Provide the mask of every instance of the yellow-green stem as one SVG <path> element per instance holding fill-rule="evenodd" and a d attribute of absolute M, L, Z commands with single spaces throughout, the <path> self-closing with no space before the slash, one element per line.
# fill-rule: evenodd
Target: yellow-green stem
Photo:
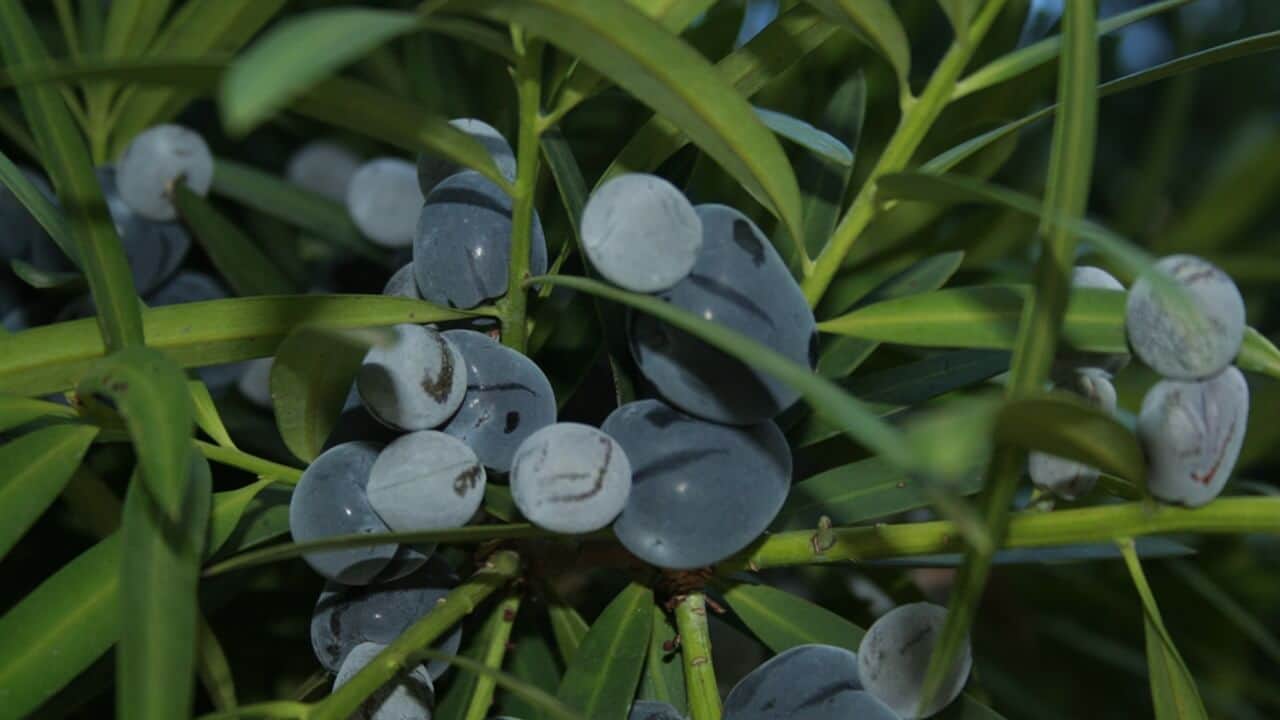
<path fill-rule="evenodd" d="M 292 701 L 274 701 L 249 705 L 199 716 L 196 720 L 233 720 L 255 718 L 283 718 L 301 720 L 308 717 L 311 706 L 305 703 Z"/>
<path fill-rule="evenodd" d="M 714 671 L 706 612 L 706 600 L 703 593 L 696 592 L 683 596 L 676 607 L 675 614 L 680 637 L 681 653 L 686 683 L 689 708 L 692 720 L 721 720 L 721 706 L 718 686 Z"/>
<path fill-rule="evenodd" d="M 300 481 L 302 472 L 300 469 L 276 463 L 233 448 L 226 448 L 203 441 L 196 440 L 196 445 L 207 459 L 227 466 L 234 467 L 287 484 L 295 485 Z"/>
<path fill-rule="evenodd" d="M 538 38 L 526 38 L 518 60 L 515 75 L 519 108 L 519 123 L 517 153 L 517 175 L 514 187 L 513 204 L 513 224 L 507 295 L 498 303 L 502 322 L 502 342 L 521 353 L 526 349 L 528 333 L 527 320 L 528 290 L 521 284 L 529 275 L 529 261 L 537 180 L 540 172 L 539 121 L 541 98 L 543 44 Z"/>
<path fill-rule="evenodd" d="M 905 100 L 898 127 L 828 243 L 817 257 L 801 285 L 811 307 L 816 307 L 830 285 L 857 239 L 868 226 L 876 214 L 876 182 L 879 177 L 904 169 L 950 100 L 957 82 L 978 46 L 1003 7 L 1005 0 L 991 0 L 970 26 L 969 38 L 957 38 L 939 64 L 921 95 L 913 101 Z"/>
<path fill-rule="evenodd" d="M 406 631 L 345 684 L 307 714 L 308 720 L 343 720 L 351 715 L 364 701 L 413 662 L 417 652 L 429 647 L 433 642 L 474 610 L 490 595 L 516 578 L 520 570 L 520 557 L 512 551 L 504 550 L 493 554 L 481 569 L 467 581 L 449 593 L 444 601 Z"/>
<path fill-rule="evenodd" d="M 494 609 L 494 616 L 489 623 L 486 648 L 482 661 L 485 666 L 496 671 L 501 670 L 517 613 L 521 602 L 521 594 L 513 592 Z M 496 685 L 495 679 L 487 675 L 479 675 L 463 720 L 484 720 L 489 717 L 489 709 L 492 704 Z"/>

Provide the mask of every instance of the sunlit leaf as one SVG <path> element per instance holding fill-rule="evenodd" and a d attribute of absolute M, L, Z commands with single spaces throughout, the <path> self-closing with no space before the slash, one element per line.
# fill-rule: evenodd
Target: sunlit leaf
<path fill-rule="evenodd" d="M 647 587 L 633 583 L 620 593 L 605 609 L 593 624 L 569 663 L 557 694 L 559 699 L 594 720 L 625 720 L 644 666 L 652 622 L 653 591 Z"/>

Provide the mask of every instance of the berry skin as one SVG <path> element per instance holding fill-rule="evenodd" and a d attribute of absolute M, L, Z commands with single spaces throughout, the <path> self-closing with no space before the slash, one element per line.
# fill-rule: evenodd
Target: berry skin
<path fill-rule="evenodd" d="M 702 246 L 702 226 L 698 214 L 681 191 L 662 178 L 646 174 L 626 174 L 610 180 L 592 194 L 583 212 L 581 223 L 582 244 L 593 266 L 609 281 L 627 290 L 650 293 L 669 289 L 687 276 L 693 268 Z"/>
<path fill-rule="evenodd" d="M 617 517 L 626 503 L 631 485 L 631 468 L 625 453 L 615 440 L 596 428 L 575 423 L 559 423 L 541 429 L 529 436 L 517 449 L 510 474 L 510 485 L 514 501 L 524 516 L 535 525 L 556 532 L 570 534 L 588 533 L 605 527 Z"/>
<path fill-rule="evenodd" d="M 696 208 L 703 227 L 703 247 L 691 275 L 657 296 L 680 308 L 741 333 L 808 368 L 816 362 L 817 334 L 814 317 L 801 291 L 778 254 L 755 225 L 737 210 L 721 205 L 703 205 Z M 715 422 L 748 425 L 770 419 L 799 399 L 799 394 L 777 379 L 756 370 L 698 339 L 651 317 L 637 312 L 631 319 L 631 351 L 640 369 L 665 400 L 689 413 Z"/>
<path fill-rule="evenodd" d="M 1164 501 L 1192 507 L 1206 505 L 1221 493 L 1235 466 L 1246 434 L 1250 399 L 1248 386 L 1242 373 L 1236 367 L 1229 367 L 1220 374 L 1207 380 L 1187 382 L 1164 380 L 1153 386 L 1144 399 L 1138 420 L 1138 433 L 1148 459 L 1147 482 L 1152 495 Z"/>
<path fill-rule="evenodd" d="M 1127 353 L 1110 354 L 1085 352 L 1064 348 L 1059 351 L 1053 366 L 1053 377 L 1061 384 L 1074 384 L 1076 372 L 1086 369 L 1095 368 L 1113 375 L 1128 365 L 1131 356 Z M 1105 270 L 1091 266 L 1078 266 L 1073 269 L 1072 286 L 1078 288 L 1100 289 L 1124 292 L 1125 288 L 1121 282 Z"/>
<path fill-rule="evenodd" d="M 412 670 L 402 671 L 394 681 L 376 691 L 350 716 L 356 720 L 428 720 L 432 717 L 430 709 L 434 703 L 434 689 L 431 677 L 422 665 L 417 665 Z M 332 690 L 337 691 L 385 649 L 386 645 L 374 643 L 362 643 L 351 650 L 336 675 Z"/>
<path fill-rule="evenodd" d="M 139 134 L 127 147 L 118 163 L 117 176 L 120 197 L 133 211 L 147 219 L 158 221 L 171 221 L 177 219 L 177 211 L 169 195 L 171 183 L 182 181 L 197 195 L 206 195 L 213 181 L 213 158 L 205 140 L 197 133 L 180 125 L 166 124 L 152 127 Z"/>
<path fill-rule="evenodd" d="M 863 690 L 858 673 L 858 655 L 843 648 L 814 644 L 794 647 L 779 654 L 753 670 L 731 690 L 724 703 L 724 720 L 898 720 L 886 706 Z"/>
<path fill-rule="evenodd" d="M 367 492 L 371 506 L 394 532 L 410 532 L 457 528 L 469 522 L 479 508 L 484 496 L 486 480 L 485 472 L 474 452 L 458 439 L 440 432 L 422 431 L 402 436 L 383 449 L 372 467 Z"/>
<path fill-rule="evenodd" d="M 319 140 L 307 143 L 292 155 L 284 172 L 289 182 L 339 203 L 344 203 L 350 181 L 361 165 L 360 159 L 346 147 L 331 141 Z"/>
<path fill-rule="evenodd" d="M 632 466 L 632 487 L 627 503 L 614 525 L 614 533 L 629 551 L 649 563 L 669 569 L 694 569 L 718 562 L 747 546 L 767 528 L 781 508 L 791 487 L 792 457 L 784 436 L 772 421 L 745 427 L 720 425 L 697 419 L 653 399 L 626 404 L 610 414 L 601 429 L 619 442 Z"/>
<path fill-rule="evenodd" d="M 1176 380 L 1191 380 L 1209 378 L 1221 372 L 1239 354 L 1246 326 L 1244 304 L 1238 288 L 1227 274 L 1207 261 L 1190 255 L 1175 255 L 1158 260 L 1154 269 L 1164 272 L 1186 289 L 1185 298 L 1199 313 L 1203 323 L 1185 317 L 1178 298 L 1159 294 L 1149 276 L 1141 276 L 1130 291 L 1126 305 L 1126 328 L 1130 344 L 1141 360 L 1162 376 Z"/>
<path fill-rule="evenodd" d="M 1029 473 L 1035 485 L 1041 489 L 1069 501 L 1073 501 L 1091 492 L 1100 474 L 1099 470 L 1073 460 L 1061 458 L 1042 452 L 1034 451 L 1029 454 Z M 1109 413 L 1115 413 L 1117 401 L 1115 389 L 1107 372 L 1096 368 L 1081 370 L 1076 375 L 1075 390 L 1095 406 Z"/>
<path fill-rule="evenodd" d="M 190 249 L 192 239 L 185 226 L 178 222 L 163 222 L 150 219 L 134 211 L 122 198 L 118 188 L 118 171 L 110 165 L 96 169 L 96 175 L 118 234 L 138 292 L 145 295 L 151 293 L 173 275 L 180 268 Z"/>
<path fill-rule="evenodd" d="M 460 409 L 440 430 L 457 438 L 472 448 L 485 466 L 497 472 L 508 472 L 517 448 L 532 433 L 555 422 L 557 410 L 553 389 L 540 368 L 526 356 L 501 344 L 485 334 L 469 330 L 450 330 L 442 333 L 461 353 L 467 368 L 467 390 Z"/>
<path fill-rule="evenodd" d="M 413 249 L 413 260 L 419 289 L 424 299 L 439 305 L 457 308 L 472 308 L 505 294 L 507 290 L 512 229 L 512 202 L 498 186 L 474 171 L 465 171 L 445 179 L 429 193 L 419 219 Z M 547 250 L 542 228 L 535 213 L 530 247 L 530 275 L 545 274 L 547 267 Z"/>
<path fill-rule="evenodd" d="M 413 243 L 415 225 L 423 205 L 424 199 L 415 179 L 414 165 L 399 158 L 383 157 L 373 159 L 362 165 L 352 177 L 347 187 L 346 202 L 349 215 L 362 233 L 377 245 L 389 248 L 407 248 Z"/>
<path fill-rule="evenodd" d="M 467 379 L 466 367 L 460 352 L 434 328 L 402 323 L 394 327 L 395 339 L 389 345 L 373 347 L 366 355 L 356 380 L 360 397 L 371 414 L 386 426 L 405 431 L 431 430 L 447 421 L 460 406 L 465 395 Z"/>
<path fill-rule="evenodd" d="M 385 533 L 390 530 L 369 505 L 366 490 L 370 472 L 380 447 L 369 443 L 346 443 L 325 451 L 305 470 L 290 502 L 289 523 L 294 541 L 299 543 L 343 535 L 377 533 Z M 312 552 L 303 557 L 316 572 L 329 579 L 348 585 L 363 585 L 375 581 L 396 555 L 399 545 L 387 544 Z"/>
<path fill-rule="evenodd" d="M 459 118 L 449 121 L 451 125 L 476 139 L 490 154 L 502 175 L 508 180 L 514 182 L 516 175 L 516 156 L 509 143 L 495 128 L 481 120 L 470 118 Z M 425 153 L 418 156 L 417 173 L 420 188 L 424 194 L 430 193 L 437 185 L 451 175 L 460 172 L 462 168 L 449 160 Z"/>
<path fill-rule="evenodd" d="M 915 603 L 898 607 L 878 619 L 867 632 L 858 651 L 859 676 L 866 690 L 887 705 L 904 720 L 915 720 L 935 716 L 959 696 L 968 678 L 972 664 L 971 651 L 967 637 L 962 652 L 946 676 L 937 697 L 926 707 L 921 707 L 923 686 L 932 653 L 947 617 L 947 609 L 928 603 Z"/>
<path fill-rule="evenodd" d="M 402 267 L 392 275 L 382 291 L 383 296 L 402 297 L 419 300 L 423 299 L 417 285 L 412 262 Z"/>
<path fill-rule="evenodd" d="M 637 700 L 632 704 L 627 720 L 685 720 L 684 716 L 679 713 L 676 709 L 667 703 L 647 700 Z"/>

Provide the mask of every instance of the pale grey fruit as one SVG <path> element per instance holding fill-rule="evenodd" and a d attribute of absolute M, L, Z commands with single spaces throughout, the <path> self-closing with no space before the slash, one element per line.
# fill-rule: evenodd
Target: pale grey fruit
<path fill-rule="evenodd" d="M 873 624 L 863 639 L 858 652 L 859 676 L 866 690 L 887 705 L 904 720 L 914 720 L 931 717 L 941 711 L 958 697 L 967 681 L 972 665 L 972 655 L 967 636 L 954 665 L 947 672 L 934 701 L 922 708 L 922 692 L 927 670 L 932 654 L 947 618 L 947 609 L 930 603 L 916 603 L 901 606 L 884 615 Z"/>
<path fill-rule="evenodd" d="M 1159 292 L 1149 275 L 1141 276 L 1129 292 L 1126 307 L 1126 328 L 1130 344 L 1141 360 L 1162 376 L 1177 380 L 1192 380 L 1210 377 L 1219 373 L 1237 356 L 1242 344 L 1246 323 L 1244 302 L 1237 287 L 1227 274 L 1207 261 L 1191 255 L 1174 255 L 1159 260 L 1154 266 L 1187 289 L 1183 299 Z M 1179 312 L 1187 301 L 1198 313 Z"/>
<path fill-rule="evenodd" d="M 373 159 L 363 164 L 352 177 L 347 187 L 346 202 L 349 215 L 363 234 L 376 244 L 390 248 L 407 248 L 413 243 L 416 225 L 424 203 L 424 197 L 418 185 L 413 164 L 399 158 L 383 157 Z"/>
<path fill-rule="evenodd" d="M 351 180 L 361 164 L 359 157 L 349 149 L 335 142 L 324 140 L 317 140 L 308 143 L 296 151 L 291 157 L 286 167 L 285 174 L 290 183 L 340 203 L 345 202 L 346 193 Z"/>
<path fill-rule="evenodd" d="M 350 716 L 350 720 L 430 720 L 432 714 L 430 709 L 434 703 L 434 689 L 432 680 L 423 665 L 415 665 L 411 670 L 403 671 L 393 680 L 376 691 Z M 338 671 L 332 689 L 336 692 L 385 649 L 387 645 L 365 642 L 353 648 Z"/>
<path fill-rule="evenodd" d="M 342 535 L 387 533 L 389 529 L 369 505 L 366 492 L 370 471 L 380 449 L 372 443 L 353 442 L 336 446 L 324 452 L 306 468 L 292 495 L 289 510 L 289 525 L 294 541 L 300 543 Z M 392 561 L 399 548 L 396 543 L 306 553 L 303 558 L 315 571 L 327 578 L 348 585 L 363 585 L 374 581 Z"/>
<path fill-rule="evenodd" d="M 411 431 L 432 429 L 447 421 L 461 405 L 466 392 L 467 375 L 465 363 L 457 348 L 433 328 L 409 324 L 394 326 L 395 339 L 389 344 L 372 348 L 366 355 L 357 376 L 357 386 L 361 399 L 371 414 L 381 422 L 396 429 Z"/>
<path fill-rule="evenodd" d="M 372 468 L 367 492 L 371 506 L 394 532 L 412 532 L 457 528 L 466 524 L 477 511 L 484 497 L 486 481 L 485 471 L 473 451 L 457 438 L 435 431 L 421 431 L 402 436 L 382 450 Z"/>
<path fill-rule="evenodd" d="M 631 706 L 627 720 L 685 720 L 684 716 L 679 713 L 674 707 L 667 703 L 663 702 L 644 700 L 637 700 Z"/>
<path fill-rule="evenodd" d="M 449 124 L 474 138 L 483 146 L 493 159 L 501 174 L 508 180 L 514 182 L 517 173 L 515 153 L 507 141 L 496 128 L 479 119 L 469 118 L 452 119 Z M 441 181 L 463 169 L 453 161 L 423 152 L 418 158 L 417 171 L 420 188 L 424 194 L 430 193 Z"/>
<path fill-rule="evenodd" d="M 170 185 L 176 181 L 184 182 L 195 194 L 205 196 L 211 186 L 213 175 L 213 159 L 208 146 L 198 133 L 180 125 L 166 124 L 148 128 L 133 139 L 118 162 L 116 178 L 121 199 L 137 213 L 152 220 L 167 221 L 176 219 L 177 213 L 170 196 Z"/>
<path fill-rule="evenodd" d="M 596 428 L 575 423 L 558 423 L 541 429 L 529 436 L 516 451 L 510 475 L 510 486 L 515 503 L 529 521 L 548 530 L 571 534 L 586 533 L 601 529 L 613 521 L 625 506 L 631 487 L 631 468 L 625 453 L 615 440 Z"/>
<path fill-rule="evenodd" d="M 1091 492 L 1100 474 L 1099 470 L 1079 462 L 1054 456 L 1043 452 L 1034 451 L 1029 454 L 1029 473 L 1034 484 L 1040 489 L 1069 501 L 1078 499 Z M 1096 407 L 1110 413 L 1114 413 L 1117 402 L 1116 392 L 1108 374 L 1101 369 L 1093 368 L 1077 372 L 1075 379 L 1075 386 L 1070 389 L 1085 398 Z"/>
<path fill-rule="evenodd" d="M 1113 375 L 1129 364 L 1130 356 L 1127 352 L 1114 354 L 1084 352 L 1063 347 L 1056 357 L 1053 369 L 1054 378 L 1062 384 L 1073 383 L 1075 372 L 1087 368 L 1097 368 Z M 1123 292 L 1126 288 L 1119 280 L 1103 269 L 1091 266 L 1079 266 L 1073 269 L 1072 287 L 1110 290 Z"/>
<path fill-rule="evenodd" d="M 689 275 L 697 260 L 702 246 L 702 223 L 693 206 L 679 189 L 658 176 L 638 173 L 622 175 L 607 182 L 591 195 L 582 214 L 581 233 L 583 246 L 593 266 L 609 281 L 627 290 L 649 293 L 667 290 Z"/>
<path fill-rule="evenodd" d="M 810 644 L 795 647 L 778 654 L 749 673 L 731 690 L 724 703 L 724 720 L 896 720 L 896 716 L 882 703 L 864 691 L 859 678 L 858 655 L 845 649 L 827 645 Z"/>
<path fill-rule="evenodd" d="M 274 363 L 274 357 L 266 357 L 249 361 L 245 370 L 238 380 L 238 391 L 255 406 L 268 410 L 275 407 L 270 388 L 270 378 Z"/>
<path fill-rule="evenodd" d="M 387 296 L 411 298 L 419 300 L 423 299 L 417 285 L 413 264 L 409 262 L 391 276 L 384 288 L 382 294 Z"/>
<path fill-rule="evenodd" d="M 136 212 L 122 199 L 119 191 L 117 170 L 110 165 L 97 168 L 95 172 L 110 214 L 118 234 L 138 292 L 147 295 L 176 273 L 182 264 L 191 246 L 191 237 L 185 226 L 179 222 L 162 222 L 147 218 Z M 57 258 L 53 257 L 56 245 L 33 259 L 38 266 L 51 269 L 64 257 L 58 252 Z"/>
<path fill-rule="evenodd" d="M 1249 410 L 1249 388 L 1242 373 L 1233 365 L 1209 380 L 1187 382 L 1168 380 L 1157 383 L 1145 396 L 1138 420 L 1138 433 L 1148 459 L 1147 482 L 1152 495 L 1164 501 L 1192 507 L 1205 505 L 1219 495 L 1234 469 L 1246 433 Z"/>

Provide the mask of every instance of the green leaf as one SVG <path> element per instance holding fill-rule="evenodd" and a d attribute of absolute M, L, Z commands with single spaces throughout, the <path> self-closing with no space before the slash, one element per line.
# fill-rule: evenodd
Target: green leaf
<path fill-rule="evenodd" d="M 10 262 L 10 267 L 13 271 L 14 275 L 31 287 L 38 290 L 49 290 L 66 294 L 81 293 L 88 289 L 84 276 L 77 272 L 71 271 L 43 271 L 20 259 L 15 259 Z"/>
<path fill-rule="evenodd" d="M 461 672 L 456 676 L 434 710 L 431 716 L 432 720 L 464 720 L 467 716 L 472 698 L 482 676 L 472 673 Z M 481 627 L 479 632 L 470 638 L 461 654 L 464 658 L 479 663 L 483 663 L 498 623 L 502 622 L 500 606 L 495 606 Z"/>
<path fill-rule="evenodd" d="M 797 646 L 808 644 L 827 644 L 857 652 L 865 631 L 831 611 L 771 586 L 745 583 L 730 583 L 724 591 L 724 599 L 739 618 L 767 647 L 777 654 Z"/>
<path fill-rule="evenodd" d="M 204 382 L 198 379 L 188 379 L 188 387 L 192 401 L 195 423 L 202 430 L 221 447 L 234 449 L 235 445 L 222 421 L 210 392 Z"/>
<path fill-rule="evenodd" d="M 908 92 L 908 83 L 911 67 L 911 51 L 906 33 L 895 11 L 887 0 L 809 0 L 810 4 L 819 9 L 831 19 L 844 25 L 863 37 L 887 59 L 894 70 L 903 93 Z"/>
<path fill-rule="evenodd" d="M 69 222 L 62 210 L 33 183 L 4 153 L 0 151 L 0 181 L 50 236 L 67 257 L 73 259 L 78 258 Z"/>
<path fill-rule="evenodd" d="M 235 293 L 240 296 L 289 294 L 295 290 L 292 284 L 258 246 L 241 232 L 233 223 L 216 210 L 210 202 L 193 192 L 183 183 L 175 187 L 174 202 L 183 220 L 215 267 Z"/>
<path fill-rule="evenodd" d="M 219 100 L 225 125 L 233 134 L 245 134 L 292 100 L 327 77 L 393 39 L 419 28 L 421 19 L 414 13 L 366 8 L 346 7 L 311 11 L 294 17 L 276 27 L 242 53 L 227 72 L 219 93 Z"/>
<path fill-rule="evenodd" d="M 148 342 L 184 367 L 199 367 L 274 355 L 278 344 L 297 327 L 306 324 L 334 328 L 371 327 L 407 322 L 426 323 L 475 317 L 475 312 L 448 310 L 417 300 L 384 296 L 345 295 L 337 296 L 309 295 L 228 299 L 149 309 L 143 316 Z M 71 388 L 105 351 L 91 320 L 79 320 L 34 328 L 0 340 L 0 392 L 39 395 Z"/>
<path fill-rule="evenodd" d="M 159 510 L 171 521 L 176 521 L 189 494 L 190 439 L 194 428 L 194 413 L 184 373 L 163 353 L 144 345 L 125 349 L 96 363 L 92 371 L 78 384 L 77 393 L 82 396 L 100 395 L 111 399 L 125 422 L 136 449 L 142 478 Z"/>
<path fill-rule="evenodd" d="M 73 419 L 77 417 L 77 412 L 66 405 L 41 400 L 5 395 L 0 395 L 0 433 L 12 430 L 33 421 L 47 418 L 68 419 Z"/>
<path fill-rule="evenodd" d="M 975 8 L 975 0 L 938 0 L 939 5 L 947 16 L 953 28 L 956 37 L 967 43 L 969 27 Z"/>
<path fill-rule="evenodd" d="M 107 347 L 113 350 L 142 342 L 143 332 L 131 271 L 99 187 L 85 142 L 59 89 L 50 85 L 25 85 L 17 89 L 28 123 L 36 137 L 45 169 L 50 175 L 63 207 L 69 209 L 71 230 L 76 246 L 75 256 L 85 271 L 98 313 L 97 318 Z M 21 2 L 0 2 L 0 48 L 8 65 L 40 66 L 48 59 L 40 38 Z"/>
<path fill-rule="evenodd" d="M 566 667 L 570 665 L 589 630 L 589 626 L 573 606 L 567 603 L 549 583 L 543 589 L 553 632 L 559 654 Z"/>
<path fill-rule="evenodd" d="M 493 669 L 468 658 L 434 651 L 422 650 L 417 653 L 427 660 L 441 660 L 456 666 L 462 672 L 473 673 L 490 679 L 501 688 L 520 697 L 541 714 L 531 717 L 545 717 L 554 720 L 587 720 L 589 716 L 580 715 L 555 697 L 530 684 L 521 682 L 512 676 Z M 596 720 L 593 716 L 589 720 Z"/>
<path fill-rule="evenodd" d="M 835 137 L 798 118 L 763 108 L 754 107 L 756 114 L 766 126 L 780 136 L 788 139 L 806 149 L 843 167 L 851 167 L 854 159 L 852 151 Z"/>
<path fill-rule="evenodd" d="M 607 606 L 588 632 L 567 668 L 557 695 L 560 700 L 594 720 L 625 720 L 644 665 L 652 621 L 653 593 L 649 588 L 633 582 Z"/>
<path fill-rule="evenodd" d="M 1158 605 L 1145 576 L 1131 538 L 1119 542 L 1136 588 L 1142 601 L 1147 658 L 1156 720 L 1207 720 L 1208 716 L 1195 681 L 1180 655 L 1164 624 Z"/>
<path fill-rule="evenodd" d="M 220 158 L 216 159 L 212 191 L 247 207 L 284 221 L 340 248 L 354 251 L 368 257 L 377 258 L 381 255 L 361 234 L 350 218 L 344 206 L 330 199 L 287 182 L 277 176 L 240 163 Z"/>
<path fill-rule="evenodd" d="M 198 618 L 197 654 L 197 670 L 202 682 L 216 709 L 220 711 L 226 711 L 238 706 L 232 670 L 221 643 L 205 617 L 201 614 Z"/>
<path fill-rule="evenodd" d="M 816 49 L 836 33 L 836 28 L 819 14 L 806 7 L 798 6 L 784 13 L 741 48 L 716 63 L 715 71 L 744 98 L 751 97 L 801 59 Z M 626 172 L 651 172 L 690 142 L 685 132 L 668 118 L 657 115 L 645 123 L 632 137 L 603 174 L 598 184 Z"/>
<path fill-rule="evenodd" d="M 1024 75 L 1058 57 L 1062 48 L 1062 36 L 1053 36 L 1002 56 L 974 71 L 957 83 L 952 95 L 953 101 Z M 1187 4 L 1193 0 L 1162 0 L 1118 14 L 1100 21 L 1097 26 L 1097 35 L 1101 37 L 1161 13 L 1176 9 Z"/>
<path fill-rule="evenodd" d="M 4 712 L 16 718 L 28 716 L 106 652 L 117 639 L 120 613 L 119 594 L 121 550 L 119 533 L 100 542 L 65 565 L 0 618 L 0 636 L 6 639 L 0 646 L 0 686 L 3 690 Z"/>
<path fill-rule="evenodd" d="M 561 680 L 558 666 L 558 661 L 544 635 L 528 623 L 518 621 L 514 643 L 508 664 L 512 677 L 553 697 Z M 504 689 L 498 695 L 498 705 L 512 717 L 535 719 L 539 716 L 540 709 L 521 697 Z"/>
<path fill-rule="evenodd" d="M 693 315 L 657 298 L 625 292 L 585 278 L 559 276 L 554 278 L 543 276 L 529 282 L 545 282 L 570 287 L 586 293 L 624 304 L 653 316 L 696 337 L 756 369 L 770 374 L 799 392 L 817 413 L 828 418 L 853 438 L 900 467 L 912 467 L 914 463 L 912 452 L 898 432 L 879 419 L 865 404 L 842 390 L 830 381 L 813 374 L 809 369 L 738 333 L 714 322 Z"/>
<path fill-rule="evenodd" d="M 853 170 L 852 163 L 845 166 L 825 160 L 813 155 L 806 155 L 798 163 L 797 174 L 802 190 L 805 240 L 805 246 L 810 256 L 821 252 L 836 227 Z M 865 118 L 867 88 L 865 77 L 860 70 L 836 90 L 827 106 L 823 120 L 824 126 L 828 128 L 855 153 L 859 143 Z"/>
<path fill-rule="evenodd" d="M 0 444 L 0 466 L 6 469 L 0 481 L 0 560 L 4 557 L 59 495 L 80 463 L 98 432 L 97 428 L 81 425 L 55 425 Z"/>
<path fill-rule="evenodd" d="M 117 661 L 117 716 L 122 717 L 163 720 L 189 716 L 193 700 L 198 620 L 197 589 L 211 500 L 211 477 L 208 462 L 189 444 L 181 485 L 189 487 L 177 522 L 171 521 L 149 492 L 149 488 L 135 476 L 126 495 L 122 527 L 121 606 L 123 611 Z"/>
<path fill-rule="evenodd" d="M 109 57 L 143 54 L 151 43 L 170 8 L 171 0 L 113 0 L 108 11 L 103 49 L 104 54 Z"/>
<path fill-rule="evenodd" d="M 274 400 L 277 426 L 287 447 L 300 459 L 310 463 L 320 454 L 344 406 L 356 374 L 369 348 L 388 338 L 386 333 L 372 330 L 341 330 L 325 328 L 302 327 L 292 333 L 278 348 L 270 379 L 271 391 Z"/>
<path fill-rule="evenodd" d="M 892 468 L 878 458 L 870 458 L 822 472 L 794 486 L 772 526 L 776 530 L 790 530 L 817 527 L 821 517 L 826 516 L 836 525 L 852 525 L 928 506 L 934 497 L 926 479 L 913 477 Z M 971 495 L 982 488 L 982 479 L 977 474 L 961 477 L 959 484 L 949 484 L 946 490 L 962 495 Z"/>
<path fill-rule="evenodd" d="M 262 492 L 272 485 L 275 481 L 269 477 L 235 490 L 221 492 L 216 495 L 213 511 L 209 520 L 205 554 L 206 558 L 213 557 L 238 530 L 248 530 L 242 527 L 242 522 L 258 522 L 266 509 L 260 503 L 255 509 L 255 504 Z M 281 506 L 286 509 L 284 523 L 279 529 L 279 535 L 287 530 L 287 502 L 289 493 L 285 492 L 284 502 Z M 245 542 L 241 544 L 239 549 L 253 544 Z"/>
<path fill-rule="evenodd" d="M 800 197 L 793 171 L 775 137 L 756 119 L 749 105 L 702 56 L 642 13 L 619 0 L 594 0 L 590 5 L 570 0 L 467 0 L 455 3 L 458 10 L 520 25 L 580 58 L 672 122 L 778 217 L 796 239 L 800 237 Z"/>
<path fill-rule="evenodd" d="M 1165 566 L 1191 589 L 1228 620 L 1274 663 L 1280 661 L 1280 641 L 1272 631 L 1248 609 L 1232 596 L 1203 570 L 1195 564 L 1182 560 L 1167 563 Z M 1142 538 L 1136 540 L 1140 555 L 1142 548 Z"/>
<path fill-rule="evenodd" d="M 665 702 L 681 713 L 688 714 L 688 701 L 685 677 L 678 648 L 678 632 L 665 611 L 659 606 L 655 605 L 652 610 L 653 617 L 646 662 L 637 697 L 643 699 Z"/>
<path fill-rule="evenodd" d="M 1003 443 L 1079 461 L 1140 485 L 1145 482 L 1146 469 L 1143 451 L 1134 433 L 1111 414 L 1070 393 L 1054 392 L 1043 396 L 1012 400 L 1001 409 L 996 426 L 997 439 Z"/>

